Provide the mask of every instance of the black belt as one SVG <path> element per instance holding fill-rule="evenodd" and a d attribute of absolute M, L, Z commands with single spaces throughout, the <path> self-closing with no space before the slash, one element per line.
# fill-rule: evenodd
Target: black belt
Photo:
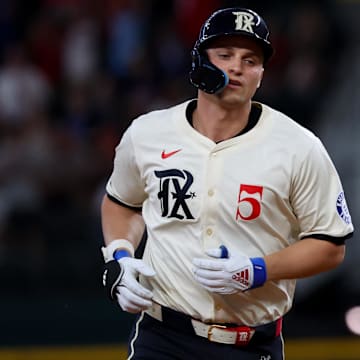
<path fill-rule="evenodd" d="M 147 310 L 145 314 L 162 322 L 164 326 L 183 333 L 200 336 L 208 339 L 209 341 L 240 346 L 245 346 L 249 344 L 259 344 L 274 339 L 281 334 L 282 326 L 282 317 L 273 322 L 253 327 L 247 326 L 242 326 L 231 324 L 208 324 L 192 318 L 187 315 L 159 305 L 155 303 L 151 309 Z"/>

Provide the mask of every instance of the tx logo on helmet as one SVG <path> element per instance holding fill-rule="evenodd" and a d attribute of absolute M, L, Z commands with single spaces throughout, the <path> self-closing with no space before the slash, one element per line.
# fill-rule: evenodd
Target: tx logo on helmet
<path fill-rule="evenodd" d="M 235 23 L 235 30 L 244 31 L 251 33 L 254 33 L 253 26 L 257 26 L 254 20 L 255 16 L 249 13 L 244 11 L 239 11 L 241 12 L 234 12 L 232 13 L 236 16 Z"/>

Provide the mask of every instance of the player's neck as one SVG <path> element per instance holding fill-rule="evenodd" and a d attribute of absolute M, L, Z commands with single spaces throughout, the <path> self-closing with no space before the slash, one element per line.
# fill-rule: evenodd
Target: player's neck
<path fill-rule="evenodd" d="M 215 142 L 218 142 L 232 138 L 241 132 L 247 125 L 251 108 L 251 102 L 243 106 L 238 106 L 233 108 L 220 106 L 220 105 L 203 98 L 199 98 L 198 101 L 197 107 L 193 114 L 193 127 L 202 134 Z"/>

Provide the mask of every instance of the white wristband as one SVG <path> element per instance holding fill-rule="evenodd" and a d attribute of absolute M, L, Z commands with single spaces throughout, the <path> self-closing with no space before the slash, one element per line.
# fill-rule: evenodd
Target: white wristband
<path fill-rule="evenodd" d="M 135 250 L 131 242 L 125 239 L 116 239 L 112 241 L 105 247 L 101 248 L 105 262 L 108 262 L 114 259 L 113 255 L 116 250 L 121 249 L 126 250 L 133 258 L 134 256 Z"/>

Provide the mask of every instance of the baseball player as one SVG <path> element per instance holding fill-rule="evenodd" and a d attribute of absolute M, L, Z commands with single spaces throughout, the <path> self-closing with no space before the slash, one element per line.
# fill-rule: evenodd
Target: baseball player
<path fill-rule="evenodd" d="M 125 133 L 116 149 L 113 171 L 107 184 L 102 206 L 102 222 L 105 245 L 103 249 L 105 260 L 104 284 L 110 296 L 125 311 L 138 314 L 129 343 L 128 359 L 212 359 L 283 360 L 282 319 L 292 306 L 296 280 L 336 268 L 344 259 L 345 240 L 352 235 L 353 227 L 338 174 L 320 140 L 313 134 L 283 114 L 252 99 L 263 78 L 264 66 L 273 54 L 267 26 L 262 18 L 252 10 L 241 8 L 226 8 L 213 13 L 204 24 L 192 52 L 191 83 L 198 88 L 198 97 L 164 110 L 154 111 L 135 119 Z M 148 236 L 143 258 L 133 257 L 146 227 Z"/>

